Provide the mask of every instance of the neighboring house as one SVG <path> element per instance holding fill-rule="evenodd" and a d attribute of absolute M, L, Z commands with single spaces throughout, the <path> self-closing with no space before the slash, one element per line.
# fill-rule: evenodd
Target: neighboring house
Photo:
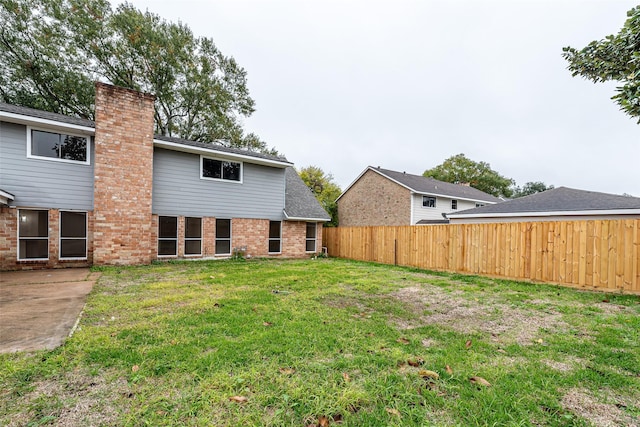
<path fill-rule="evenodd" d="M 96 83 L 96 122 L 0 103 L 0 270 L 112 264 L 146 264 L 156 259 L 226 257 L 238 249 L 251 256 L 302 257 L 322 250 L 322 223 L 331 220 L 285 158 L 215 145 L 153 135 L 153 96 L 104 84 Z"/>
<path fill-rule="evenodd" d="M 608 219 L 635 219 L 640 218 L 640 198 L 573 189 L 565 187 L 559 187 L 554 189 L 507 201 L 494 205 L 489 205 L 472 209 L 448 214 L 451 224 L 511 222 L 545 221 L 595 220 Z"/>
<path fill-rule="evenodd" d="M 501 202 L 498 198 L 466 185 L 448 183 L 425 177 L 368 166 L 345 190 L 337 199 L 338 207 L 339 226 L 405 225 L 449 223 L 444 214 L 460 210 Z"/>

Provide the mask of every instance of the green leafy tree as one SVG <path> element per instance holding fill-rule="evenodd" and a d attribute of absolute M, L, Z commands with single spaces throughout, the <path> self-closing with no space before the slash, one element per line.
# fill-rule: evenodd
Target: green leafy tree
<path fill-rule="evenodd" d="M 593 41 L 580 50 L 570 47 L 563 47 L 563 56 L 569 63 L 568 68 L 574 77 L 578 75 L 595 83 L 609 81 L 615 81 L 622 84 L 616 88 L 616 94 L 612 98 L 624 112 L 640 121 L 640 5 L 627 12 L 627 19 L 619 33 L 614 35 L 609 35 L 598 41 Z"/>
<path fill-rule="evenodd" d="M 463 154 L 458 154 L 447 159 L 441 164 L 431 169 L 426 170 L 422 175 L 426 177 L 432 177 L 441 181 L 460 184 L 468 184 L 472 187 L 498 197 L 511 197 L 513 191 L 512 187 L 515 183 L 513 179 L 504 177 L 492 169 L 488 163 L 484 162 L 477 162 L 468 158 Z"/>
<path fill-rule="evenodd" d="M 336 200 L 340 195 L 342 191 L 339 186 L 335 183 L 332 175 L 324 172 L 321 168 L 314 166 L 307 166 L 299 170 L 298 173 L 302 180 L 312 192 L 324 209 L 328 212 L 332 220 L 324 225 L 330 227 L 338 225 L 338 217 Z"/>
<path fill-rule="evenodd" d="M 525 183 L 522 187 L 515 187 L 512 197 L 517 198 L 522 197 L 541 192 L 553 189 L 555 187 L 552 185 L 547 186 L 544 182 L 538 181 L 534 182 L 529 182 Z"/>
<path fill-rule="evenodd" d="M 107 0 L 0 0 L 0 101 L 90 119 L 94 118 L 94 81 L 98 80 L 155 95 L 155 124 L 157 133 L 198 141 L 213 142 L 260 151 L 275 152 L 254 134 L 245 134 L 238 118 L 250 116 L 254 109 L 254 102 L 249 93 L 246 82 L 246 72 L 230 57 L 223 55 L 210 38 L 196 37 L 185 24 L 169 22 L 150 12 L 141 12 L 126 2 L 113 10 Z"/>

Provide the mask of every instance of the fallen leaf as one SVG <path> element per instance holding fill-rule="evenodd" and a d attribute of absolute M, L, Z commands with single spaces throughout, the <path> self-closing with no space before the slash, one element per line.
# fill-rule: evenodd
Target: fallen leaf
<path fill-rule="evenodd" d="M 477 376 L 474 376 L 470 378 L 469 379 L 472 384 L 474 384 L 488 387 L 492 386 L 491 385 L 488 381 L 481 377 Z"/>
<path fill-rule="evenodd" d="M 263 326 L 269 327 L 267 326 L 272 326 L 272 323 L 270 322 L 263 322 Z"/>
<path fill-rule="evenodd" d="M 539 344 L 543 344 L 544 340 L 543 342 L 543 339 L 538 339 L 535 341 Z"/>
<path fill-rule="evenodd" d="M 399 343 L 404 344 L 408 344 L 411 342 L 406 338 L 402 337 L 396 340 Z"/>
<path fill-rule="evenodd" d="M 607 299 L 603 299 L 602 302 L 604 303 L 608 303 L 611 302 Z"/>
<path fill-rule="evenodd" d="M 346 382 L 350 382 L 350 375 L 349 377 L 348 373 L 344 372 L 342 374 L 343 378 L 345 381 Z"/>
<path fill-rule="evenodd" d="M 436 372 L 429 370 L 420 370 L 418 374 L 420 376 L 423 378 L 435 379 L 439 379 L 439 374 Z"/>
<path fill-rule="evenodd" d="M 465 346 L 468 350 L 472 345 L 472 340 L 467 340 L 465 344 Z"/>
<path fill-rule="evenodd" d="M 501 353 L 506 354 L 507 352 L 503 349 L 498 349 L 497 351 Z"/>
<path fill-rule="evenodd" d="M 385 408 L 386 411 L 391 415 L 400 416 L 400 412 L 397 409 L 393 408 Z"/>
<path fill-rule="evenodd" d="M 282 374 L 289 375 L 290 375 L 296 372 L 295 369 L 288 367 L 286 368 L 279 368 L 279 370 Z"/>
<path fill-rule="evenodd" d="M 453 375 L 453 371 L 451 367 L 448 365 L 446 365 L 445 369 L 447 373 L 447 374 L 452 375 Z"/>
<path fill-rule="evenodd" d="M 139 371 L 139 366 L 137 365 L 133 365 L 131 369 L 134 373 Z"/>
<path fill-rule="evenodd" d="M 408 359 L 407 362 L 410 366 L 417 367 L 418 367 L 424 364 L 424 359 L 420 358 L 415 358 L 417 359 Z"/>
<path fill-rule="evenodd" d="M 320 416 L 318 420 L 318 422 L 317 426 L 320 427 L 328 427 L 329 425 L 329 418 L 325 416 Z"/>
<path fill-rule="evenodd" d="M 246 403 L 248 400 L 248 398 L 243 396 L 231 396 L 233 397 L 229 397 L 229 401 L 235 402 L 238 403 Z"/>

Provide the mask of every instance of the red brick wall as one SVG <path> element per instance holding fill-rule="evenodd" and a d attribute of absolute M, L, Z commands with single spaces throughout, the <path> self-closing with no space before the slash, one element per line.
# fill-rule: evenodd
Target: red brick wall
<path fill-rule="evenodd" d="M 298 222 L 282 221 L 282 253 L 273 255 L 268 252 L 269 220 L 263 219 L 252 219 L 235 218 L 231 219 L 232 227 L 232 240 L 231 244 L 232 250 L 235 248 L 246 247 L 245 257 L 274 257 L 297 258 L 309 257 L 313 252 L 306 252 L 306 222 Z M 202 258 L 211 258 L 215 256 L 215 229 L 216 219 L 212 217 L 203 217 L 202 222 Z M 178 258 L 184 257 L 184 216 L 179 216 L 178 221 Z M 154 233 L 154 257 L 157 257 L 157 233 L 158 215 L 153 215 Z M 315 252 L 322 252 L 322 224 L 317 224 L 317 248 Z M 188 258 L 198 258 L 198 256 L 188 256 Z M 162 257 L 165 259 L 170 257 Z"/>
<path fill-rule="evenodd" d="M 87 260 L 59 260 L 60 212 L 58 209 L 48 209 L 48 216 L 49 239 L 48 250 L 48 260 L 44 261 L 32 260 L 26 260 L 18 261 L 17 257 L 18 245 L 18 209 L 5 207 L 1 207 L 0 212 L 0 270 L 28 270 L 52 268 L 79 267 L 86 267 L 92 265 L 93 261 L 93 216 L 92 212 L 87 212 L 87 226 L 88 230 L 87 239 Z"/>
<path fill-rule="evenodd" d="M 338 201 L 339 226 L 410 225 L 411 215 L 411 196 L 409 190 L 401 186 L 371 170 L 367 170 L 360 178 Z"/>
<path fill-rule="evenodd" d="M 150 95 L 101 83 L 96 83 L 96 104 L 94 204 L 94 239 L 95 245 L 94 264 L 147 264 L 157 257 L 157 240 L 154 236 L 154 232 L 157 228 L 152 219 L 152 185 L 154 110 L 153 106 L 154 98 Z"/>

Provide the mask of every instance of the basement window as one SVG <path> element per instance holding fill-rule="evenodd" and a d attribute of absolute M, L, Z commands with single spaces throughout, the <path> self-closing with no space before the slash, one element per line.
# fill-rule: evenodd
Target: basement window
<path fill-rule="evenodd" d="M 423 207 L 434 208 L 436 207 L 436 197 L 428 196 L 423 196 Z"/>
<path fill-rule="evenodd" d="M 177 256 L 178 228 L 178 217 L 160 216 L 159 219 L 158 242 L 158 256 Z"/>
<path fill-rule="evenodd" d="M 32 210 L 20 209 L 18 213 L 18 238 L 19 242 L 18 255 L 18 260 L 48 260 L 49 233 L 48 226 L 48 210 Z"/>
<path fill-rule="evenodd" d="M 60 259 L 87 259 L 87 212 L 82 212 L 60 211 Z"/>
<path fill-rule="evenodd" d="M 205 157 L 201 157 L 201 178 L 206 179 L 241 182 L 242 180 L 242 163 L 215 159 Z"/>
<path fill-rule="evenodd" d="M 76 163 L 89 164 L 89 146 L 88 137 L 84 136 L 65 134 L 33 129 L 28 128 L 27 137 L 27 157 L 70 162 Z"/>

